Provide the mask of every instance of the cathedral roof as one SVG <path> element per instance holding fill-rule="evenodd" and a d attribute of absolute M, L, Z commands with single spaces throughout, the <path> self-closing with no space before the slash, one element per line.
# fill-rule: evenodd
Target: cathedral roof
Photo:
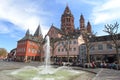
<path fill-rule="evenodd" d="M 60 29 L 59 29 L 56 27 L 52 25 L 52 27 L 58 31 L 58 33 L 64 34 L 64 32 Z"/>

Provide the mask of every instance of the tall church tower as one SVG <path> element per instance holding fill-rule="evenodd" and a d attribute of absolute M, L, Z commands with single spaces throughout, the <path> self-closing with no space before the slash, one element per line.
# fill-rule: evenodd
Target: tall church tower
<path fill-rule="evenodd" d="M 89 21 L 88 21 L 87 25 L 87 29 L 88 33 L 91 33 L 91 25 Z"/>
<path fill-rule="evenodd" d="M 61 17 L 61 30 L 67 34 L 74 32 L 74 17 L 71 12 L 68 6 L 69 5 L 67 5 L 64 11 L 64 12 Z"/>
<path fill-rule="evenodd" d="M 85 29 L 85 21 L 83 15 L 81 13 L 80 20 L 80 31 L 84 31 Z"/>

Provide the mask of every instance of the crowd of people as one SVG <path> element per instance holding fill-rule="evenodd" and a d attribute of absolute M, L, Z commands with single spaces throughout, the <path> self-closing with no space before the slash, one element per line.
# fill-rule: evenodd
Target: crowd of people
<path fill-rule="evenodd" d="M 67 63 L 69 62 L 65 62 L 59 61 L 61 62 L 54 63 L 60 66 L 66 65 L 75 66 L 86 68 L 105 68 L 114 69 L 118 69 L 116 70 L 120 69 L 120 65 L 119 65 L 115 62 L 111 63 L 107 63 L 104 61 L 99 61 L 97 62 L 93 61 L 89 63 L 85 63 L 81 64 L 80 62 L 71 62 Z"/>

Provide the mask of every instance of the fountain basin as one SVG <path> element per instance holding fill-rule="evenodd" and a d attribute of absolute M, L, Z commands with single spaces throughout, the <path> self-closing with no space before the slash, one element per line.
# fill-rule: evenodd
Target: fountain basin
<path fill-rule="evenodd" d="M 61 67 L 57 68 L 49 67 L 49 70 L 52 72 L 45 74 L 40 73 L 44 70 L 44 66 L 35 67 L 31 66 L 27 66 L 20 69 L 12 70 L 4 70 L 0 72 L 1 77 L 3 74 L 4 76 L 2 77 L 5 77 L 1 80 L 76 80 L 76 79 L 84 76 L 89 77 L 87 76 L 88 74 L 88 73 L 84 71 L 74 70 L 73 70 L 70 68 L 65 67 Z M 84 80 L 89 80 L 87 79 L 81 79 Z M 89 75 L 93 75 L 91 74 L 89 74 Z M 90 76 L 89 79 L 91 78 Z"/>

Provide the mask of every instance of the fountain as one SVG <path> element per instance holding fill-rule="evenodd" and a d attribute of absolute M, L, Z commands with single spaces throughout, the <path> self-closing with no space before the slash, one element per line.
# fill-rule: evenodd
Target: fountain
<path fill-rule="evenodd" d="M 56 68 L 51 67 L 50 64 L 50 45 L 49 38 L 47 35 L 46 40 L 47 42 L 46 43 L 44 47 L 45 47 L 45 62 L 43 66 L 34 67 L 32 66 L 26 66 L 20 69 L 14 70 L 6 70 L 1 72 L 0 75 L 4 75 L 5 77 L 4 73 L 5 74 L 7 75 L 5 76 L 10 78 L 8 80 L 74 80 L 81 75 L 83 76 L 85 74 L 86 76 L 86 72 L 77 70 L 74 70 L 65 66 L 60 67 Z M 84 80 L 89 80 L 87 79 L 81 79 Z M 4 79 L 6 80 L 8 79 Z"/>
<path fill-rule="evenodd" d="M 53 73 L 49 70 L 50 64 L 50 45 L 49 36 L 46 36 L 45 51 L 44 49 L 45 53 L 45 68 L 39 73 L 42 74 L 51 74 Z"/>

